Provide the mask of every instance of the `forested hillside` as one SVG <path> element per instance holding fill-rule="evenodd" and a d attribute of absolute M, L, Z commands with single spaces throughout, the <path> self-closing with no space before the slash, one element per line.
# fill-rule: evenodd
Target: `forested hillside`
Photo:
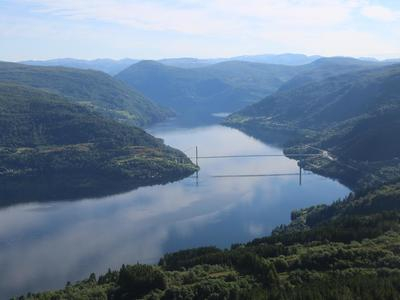
<path fill-rule="evenodd" d="M 0 136 L 0 178 L 2 183 L 0 187 L 0 206 L 14 202 L 38 200 L 51 200 L 102 195 L 134 188 L 141 185 L 167 182 L 190 174 L 195 168 L 183 153 L 166 146 L 162 142 L 136 127 L 122 124 L 106 118 L 84 106 L 73 103 L 61 96 L 30 87 L 0 83 L 0 125 L 2 132 Z"/>
<path fill-rule="evenodd" d="M 31 66 L 20 64 L 0 62 L 0 82 L 12 83 L 29 86 L 42 89 L 63 96 L 70 101 L 83 104 L 100 113 L 113 119 L 141 126 L 146 125 L 163 120 L 171 115 L 171 112 L 160 107 L 144 96 L 104 73 L 90 70 L 84 70 L 60 67 L 49 67 Z"/>
<path fill-rule="evenodd" d="M 310 145 L 330 151 L 335 157 L 335 161 L 309 159 L 304 161 L 312 170 L 318 170 L 324 174 L 344 179 L 344 182 L 354 188 L 359 188 L 382 183 L 388 180 L 394 180 L 399 177 L 400 140 L 397 133 L 400 129 L 400 122 L 398 117 L 400 109 L 400 65 L 394 65 L 380 68 L 346 74 L 307 84 L 297 88 L 279 92 L 266 98 L 258 103 L 230 116 L 226 123 L 243 129 L 257 136 L 262 136 L 265 132 L 273 130 L 285 132 L 289 137 L 287 146 L 292 147 L 286 151 L 309 152 L 306 145 Z"/>

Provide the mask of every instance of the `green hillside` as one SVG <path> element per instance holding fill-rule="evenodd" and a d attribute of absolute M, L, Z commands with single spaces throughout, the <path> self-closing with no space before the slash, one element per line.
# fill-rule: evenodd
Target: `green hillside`
<path fill-rule="evenodd" d="M 60 67 L 53 67 L 31 66 L 20 64 L 0 62 L 0 82 L 20 84 L 42 89 L 65 97 L 72 102 L 77 102 L 88 106 L 104 115 L 111 117 L 116 120 L 127 122 L 142 126 L 163 120 L 169 116 L 171 116 L 171 112 L 161 108 L 142 95 L 106 74 L 98 71 L 76 69 Z"/>
<path fill-rule="evenodd" d="M 161 105 L 172 108 L 179 113 L 184 114 L 190 111 L 203 112 L 207 113 L 237 110 L 260 99 L 266 95 L 274 92 L 286 81 L 299 72 L 295 67 L 233 61 L 220 63 L 202 67 L 188 69 L 169 66 L 153 61 L 143 61 L 133 65 L 120 73 L 116 77 L 130 86 L 140 91 Z"/>
<path fill-rule="evenodd" d="M 2 130 L 0 137 L 0 201 L 1 205 L 22 201 L 63 199 L 87 196 L 98 196 L 134 188 L 143 185 L 167 182 L 186 176 L 196 169 L 181 152 L 164 145 L 162 141 L 155 138 L 138 128 L 122 124 L 104 117 L 84 106 L 71 103 L 61 96 L 25 86 L 0 83 L 0 126 Z"/>
<path fill-rule="evenodd" d="M 330 151 L 337 158 L 336 162 L 325 162 L 312 159 L 306 160 L 310 168 L 323 174 L 341 178 L 345 176 L 345 182 L 352 187 L 362 187 L 368 184 L 376 184 L 400 177 L 399 169 L 400 141 L 397 134 L 400 130 L 400 122 L 398 117 L 400 110 L 400 65 L 394 65 L 385 67 L 341 75 L 285 91 L 281 91 L 229 117 L 226 123 L 232 126 L 240 128 L 262 138 L 268 138 L 270 130 L 283 132 L 290 136 L 287 146 L 291 147 L 288 151 L 310 152 L 305 145 L 310 145 Z M 363 178 L 368 174 L 375 174 L 375 178 Z M 338 162 L 342 163 L 341 167 Z"/>

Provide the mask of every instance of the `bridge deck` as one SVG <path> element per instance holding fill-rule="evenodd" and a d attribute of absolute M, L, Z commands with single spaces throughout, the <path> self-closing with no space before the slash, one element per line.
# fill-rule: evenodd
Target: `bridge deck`
<path fill-rule="evenodd" d="M 200 156 L 188 157 L 191 159 L 209 159 L 228 158 L 242 158 L 261 157 L 314 157 L 321 156 L 321 154 L 286 154 L 288 155 L 280 154 L 252 154 L 248 155 L 226 155 L 206 156 Z"/>

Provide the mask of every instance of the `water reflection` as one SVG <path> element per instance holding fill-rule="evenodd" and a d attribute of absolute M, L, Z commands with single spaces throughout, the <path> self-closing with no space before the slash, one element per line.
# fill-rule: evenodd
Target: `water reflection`
<path fill-rule="evenodd" d="M 162 186 L 146 187 L 124 194 L 98 199 L 89 199 L 73 202 L 19 205 L 0 210 L 0 294 L 5 297 L 30 291 L 62 287 L 68 281 L 74 281 L 89 275 L 93 271 L 101 274 L 109 268 L 119 268 L 122 263 L 156 262 L 163 253 L 179 249 L 205 245 L 214 245 L 226 247 L 235 242 L 243 242 L 269 233 L 276 225 L 288 222 L 291 210 L 319 203 L 328 203 L 348 193 L 347 189 L 336 182 L 314 175 L 303 178 L 303 186 L 299 186 L 297 177 L 215 178 L 209 176 L 217 174 L 271 173 L 298 172 L 297 163 L 284 157 L 274 158 L 241 158 L 200 160 L 199 186 L 194 178 L 188 178 L 182 181 Z M 189 149 L 189 156 L 194 154 L 193 146 L 199 146 L 200 155 L 217 155 L 281 153 L 280 149 L 266 145 L 236 130 L 220 126 L 209 126 L 190 129 L 178 129 L 169 124 L 150 129 L 154 134 L 162 138 L 170 145 L 183 150 Z"/>

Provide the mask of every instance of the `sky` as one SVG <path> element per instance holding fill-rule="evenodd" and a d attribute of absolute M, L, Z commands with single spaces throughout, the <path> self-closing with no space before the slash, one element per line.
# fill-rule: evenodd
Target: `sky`
<path fill-rule="evenodd" d="M 155 59 L 170 57 L 197 57 L 202 58 L 260 54 L 299 53 L 310 55 L 391 58 L 400 57 L 400 0 L 193 0 L 13 0 L 0 0 L 0 60 L 15 61 L 31 59 L 48 59 L 69 57 L 85 59 L 106 58 L 120 58 Z"/>

